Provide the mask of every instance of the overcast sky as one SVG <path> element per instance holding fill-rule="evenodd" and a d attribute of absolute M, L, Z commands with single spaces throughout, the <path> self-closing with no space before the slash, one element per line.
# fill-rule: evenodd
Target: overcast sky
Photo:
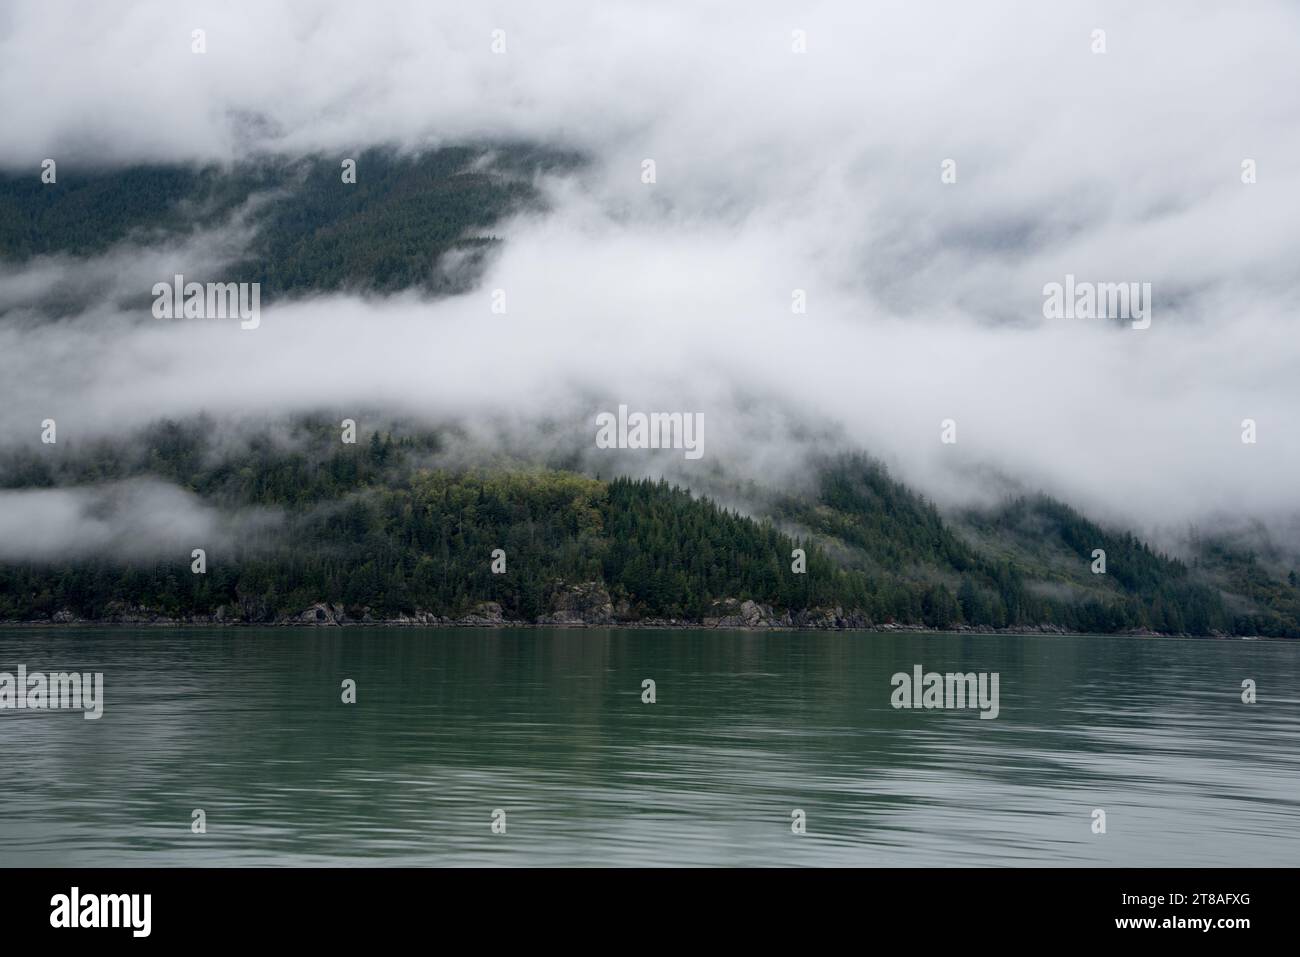
<path fill-rule="evenodd" d="M 1258 3 L 788 3 L 192 3 L 70 4 L 41 0 L 0 6 L 0 166 L 38 176 L 43 157 L 69 163 L 230 162 L 257 150 L 351 154 L 378 142 L 416 146 L 514 137 L 586 151 L 592 164 L 571 178 L 544 182 L 552 212 L 501 226 L 506 242 L 479 290 L 447 300 L 328 298 L 264 309 L 259 330 L 214 321 L 165 322 L 116 310 L 122 295 L 228 256 L 238 224 L 176 249 L 117 249 L 91 263 L 53 259 L 0 270 L 0 305 L 65 282 L 103 286 L 100 305 L 55 325 L 0 319 L 0 442 L 34 443 L 47 416 L 70 438 L 130 430 L 160 415 L 276 413 L 312 408 L 379 408 L 526 437 L 543 417 L 580 442 L 601 410 L 703 411 L 706 421 L 704 469 L 725 466 L 777 481 L 829 435 L 877 455 L 942 503 L 986 500 L 1006 477 L 1147 530 L 1236 515 L 1295 516 L 1300 475 L 1300 336 L 1295 325 L 1300 288 L 1300 4 Z M 1151 328 L 1043 316 L 1043 286 L 1069 274 L 1085 281 L 1151 283 Z M 940 444 L 940 420 L 957 420 L 957 445 Z M 506 290 L 508 314 L 491 314 L 490 290 Z M 1257 421 L 1258 443 L 1241 443 L 1242 419 Z M 791 313 L 792 290 L 807 290 L 807 314 Z M 191 53 L 191 30 L 204 29 L 207 53 Z M 640 181 L 645 158 L 656 161 L 657 183 Z M 956 183 L 940 181 L 944 160 L 956 160 Z M 1241 182 L 1245 159 L 1256 163 L 1257 183 Z M 805 31 L 806 53 L 792 53 L 795 29 Z M 492 53 L 493 30 L 504 31 L 505 53 Z"/>

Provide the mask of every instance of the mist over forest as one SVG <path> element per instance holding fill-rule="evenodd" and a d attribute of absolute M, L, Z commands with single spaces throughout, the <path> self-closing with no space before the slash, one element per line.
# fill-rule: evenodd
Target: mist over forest
<path fill-rule="evenodd" d="M 5 620 L 286 621 L 325 612 L 334 620 L 705 621 L 762 626 L 975 628 L 1300 636 L 1300 450 L 1292 420 L 1300 401 L 1298 171 L 1296 105 L 1266 93 L 1298 87 L 1293 4 L 1257 3 L 1248 18 L 1197 5 L 1169 18 L 1153 7 L 1013 4 L 1014 17 L 946 3 L 944 30 L 911 4 L 815 4 L 794 15 L 779 3 L 755 3 L 742 21 L 703 3 L 612 18 L 584 4 L 485 4 L 430 13 L 422 3 L 325 4 L 308 21 L 274 5 L 138 3 L 132 16 L 56 3 L 9 3 L 0 14 L 0 611 Z M 597 416 L 620 408 L 703 417 L 703 452 L 598 445 Z M 1068 282 L 1150 285 L 1149 328 L 1117 318 L 1048 318 L 1044 288 Z M 157 317 L 156 286 L 184 282 L 258 285 L 260 319 Z M 85 55 L 54 72 L 41 66 L 73 42 Z M 193 548 L 207 554 L 205 574 L 191 572 Z M 504 576 L 489 567 L 496 548 L 508 555 Z M 1104 56 L 1089 34 L 1105 24 Z"/>

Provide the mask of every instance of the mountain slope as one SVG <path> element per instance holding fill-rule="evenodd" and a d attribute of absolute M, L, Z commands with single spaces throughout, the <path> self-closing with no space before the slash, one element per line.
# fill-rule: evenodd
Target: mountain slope
<path fill-rule="evenodd" d="M 0 617 L 10 620 L 121 618 L 125 608 L 148 617 L 270 621 L 296 617 L 319 602 L 335 603 L 354 619 L 426 615 L 461 618 L 490 601 L 510 620 L 551 620 L 585 588 L 605 621 L 718 619 L 743 601 L 772 608 L 764 622 L 1010 628 L 1047 626 L 1091 632 L 1243 633 L 1297 636 L 1294 585 L 1259 577 L 1239 598 L 1257 609 L 1253 614 L 1232 612 L 1208 575 L 1152 550 L 1127 533 L 1106 531 L 1050 498 L 1023 499 L 951 526 L 934 508 L 860 454 L 823 462 L 814 494 L 782 497 L 768 518 L 743 516 L 662 481 L 596 478 L 542 468 L 470 470 L 428 466 L 441 445 L 438 434 L 374 434 L 358 445 L 341 445 L 331 424 L 299 421 L 289 442 L 269 434 L 240 446 L 216 446 L 211 422 L 161 423 L 132 444 L 107 443 L 51 465 L 12 455 L 0 469 L 8 488 L 69 488 L 92 481 L 162 479 L 191 491 L 214 510 L 262 509 L 279 517 L 274 527 L 212 552 L 205 575 L 191 573 L 188 545 L 166 560 L 142 562 L 100 555 L 51 564 L 29 561 L 0 562 Z M 1089 572 L 1094 546 L 1107 550 L 1107 574 Z M 806 549 L 806 573 L 794 572 L 792 551 Z M 504 551 L 505 573 L 492 571 L 495 550 Z"/>
<path fill-rule="evenodd" d="M 360 445 L 340 444 L 336 416 L 278 421 L 253 435 L 229 421 L 160 419 L 146 430 L 88 445 L 35 445 L 33 430 L 0 449 L 0 489 L 72 494 L 49 499 L 88 527 L 109 529 L 108 545 L 70 542 L 56 560 L 10 548 L 0 556 L 0 619 L 120 618 L 129 607 L 148 615 L 266 621 L 297 615 L 318 602 L 337 602 L 352 617 L 465 616 L 487 601 L 518 621 L 562 617 L 577 604 L 618 620 L 727 618 L 739 602 L 771 607 L 767 621 L 995 628 L 1057 627 L 1085 631 L 1300 636 L 1300 594 L 1292 568 L 1221 538 L 1198 540 L 1186 561 L 1159 553 L 1124 530 L 1105 528 L 1050 497 L 1025 497 L 984 512 L 945 514 L 864 455 L 848 454 L 816 461 L 808 491 L 757 490 L 740 514 L 661 482 L 601 479 L 528 462 L 456 461 L 440 457 L 444 435 L 433 429 L 396 427 L 364 436 Z M 357 153 L 357 182 L 342 182 L 340 156 L 257 157 L 226 167 L 59 168 L 57 183 L 43 184 L 34 172 L 0 174 L 0 264 L 7 272 L 35 264 L 60 278 L 9 285 L 0 306 L 43 324 L 107 298 L 147 319 L 156 259 L 115 287 L 104 283 L 145 248 L 162 255 L 193 240 L 210 275 L 186 275 L 189 281 L 260 282 L 263 302 L 334 292 L 447 294 L 473 285 L 503 217 L 541 208 L 538 175 L 579 165 L 576 155 L 517 145 L 477 146 L 404 154 L 382 148 Z M 167 539 L 156 530 L 110 521 L 124 500 L 154 503 L 169 488 L 198 520 Z M 196 546 L 212 552 L 207 572 L 192 574 L 189 555 Z M 1091 572 L 1094 549 L 1106 552 L 1105 574 Z M 806 572 L 793 571 L 795 548 L 806 549 Z M 490 569 L 495 549 L 505 550 L 506 572 Z M 726 462 L 710 480 L 727 485 Z"/>

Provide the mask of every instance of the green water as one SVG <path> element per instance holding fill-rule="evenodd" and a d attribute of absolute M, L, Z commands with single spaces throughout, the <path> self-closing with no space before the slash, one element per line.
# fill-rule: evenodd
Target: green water
<path fill-rule="evenodd" d="M 1297 865 L 1300 853 L 1300 643 L 896 634 L 739 633 L 711 631 L 352 629 L 350 630 L 0 629 L 0 671 L 103 671 L 104 717 L 91 721 L 67 712 L 0 711 L 0 865 L 398 864 L 403 865 Z M 999 716 L 982 721 L 977 710 L 895 710 L 890 675 L 924 670 L 999 673 Z M 1257 681 L 1258 703 L 1242 704 L 1240 683 Z M 356 704 L 340 701 L 344 678 L 357 682 Z M 206 834 L 191 833 L 193 810 L 206 812 Z M 1106 834 L 1092 833 L 1094 808 L 1106 812 Z M 642 680 L 655 681 L 656 703 L 642 703 Z M 806 834 L 791 832 L 795 809 L 806 813 Z M 505 811 L 505 834 L 491 829 L 497 809 Z"/>

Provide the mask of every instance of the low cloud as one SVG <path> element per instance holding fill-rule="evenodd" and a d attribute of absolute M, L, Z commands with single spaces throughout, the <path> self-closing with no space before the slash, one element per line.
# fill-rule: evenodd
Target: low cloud
<path fill-rule="evenodd" d="M 210 556 L 237 546 L 247 548 L 277 524 L 274 514 L 266 511 L 223 512 L 205 504 L 192 493 L 158 481 L 136 480 L 89 487 L 11 490 L 0 490 L 0 560 L 41 562 L 77 558 L 110 557 L 121 560 L 148 560 L 168 556 L 178 563 L 190 563 L 193 548 L 203 548 Z"/>
<path fill-rule="evenodd" d="M 1296 510 L 1300 273 L 1299 63 L 1292 48 L 1300 13 L 1286 2 L 1240 8 L 1193 4 L 828 4 L 792 9 L 776 2 L 747 5 L 743 18 L 715 5 L 490 4 L 438 11 L 421 4 L 323 6 L 138 4 L 61 17 L 57 4 L 12 4 L 0 25 L 0 164 L 35 170 L 42 156 L 97 156 L 108 162 L 238 160 L 257 148 L 296 153 L 496 138 L 524 139 L 586 151 L 584 171 L 546 183 L 552 212 L 501 225 L 506 242 L 475 291 L 448 299 L 331 297 L 265 306 L 259 330 L 217 320 L 159 321 L 120 307 L 116 285 L 82 315 L 53 326 L 0 326 L 0 414 L 5 444 L 37 443 L 42 418 L 59 420 L 60 441 L 126 433 L 159 416 L 279 416 L 322 408 L 384 409 L 431 423 L 453 423 L 506 449 L 573 448 L 587 466 L 663 472 L 701 486 L 723 471 L 771 482 L 796 481 L 819 450 L 862 446 L 945 505 L 988 502 L 1012 487 L 1047 490 L 1101 518 L 1168 530 L 1215 516 L 1248 515 L 1286 529 Z M 594 448 L 595 415 L 623 404 L 646 411 L 704 412 L 706 457 L 608 455 Z M 1152 325 L 1043 318 L 1043 287 L 1073 275 L 1084 281 L 1151 283 Z M 41 263 L 7 275 L 6 283 L 37 283 Z M 190 53 L 190 29 L 207 30 L 207 54 Z M 791 53 L 792 29 L 807 30 L 808 53 Z M 957 444 L 940 443 L 942 420 L 957 421 Z M 491 53 L 492 30 L 506 30 L 507 53 Z M 1258 442 L 1242 443 L 1242 420 L 1257 422 Z M 1257 162 L 1258 183 L 1241 182 L 1244 159 Z M 941 182 L 943 160 L 956 160 L 956 183 Z M 1091 52 L 1096 28 L 1106 29 L 1107 53 Z M 641 182 L 644 159 L 656 160 L 656 183 Z M 494 289 L 505 291 L 506 314 L 490 310 Z M 794 290 L 806 293 L 807 312 L 792 312 Z"/>

